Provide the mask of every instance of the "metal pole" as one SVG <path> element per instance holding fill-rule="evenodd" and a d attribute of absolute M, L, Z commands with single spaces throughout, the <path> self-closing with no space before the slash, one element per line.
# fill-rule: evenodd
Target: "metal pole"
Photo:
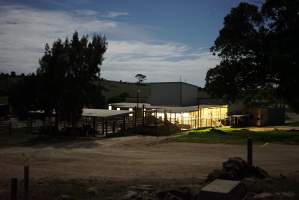
<path fill-rule="evenodd" d="M 137 125 L 137 107 L 135 107 L 134 112 L 135 110 L 134 114 L 135 126 L 136 129 Z"/>
<path fill-rule="evenodd" d="M 252 138 L 248 138 L 247 143 L 247 161 L 249 166 L 252 166 L 253 162 L 251 161 L 253 161 L 252 146 Z"/>
<path fill-rule="evenodd" d="M 102 122 L 102 133 L 104 136 L 105 132 L 105 122 L 103 117 Z"/>
<path fill-rule="evenodd" d="M 17 178 L 12 178 L 11 181 L 11 200 L 17 200 L 17 190 L 18 182 Z"/>
<path fill-rule="evenodd" d="M 142 120 L 143 128 L 145 125 L 145 110 L 144 112 L 145 108 L 145 106 L 143 103 L 142 108 Z"/>
<path fill-rule="evenodd" d="M 157 112 L 157 108 L 155 111 L 155 126 L 156 132 L 156 136 L 158 136 L 158 125 Z"/>
<path fill-rule="evenodd" d="M 24 167 L 24 200 L 29 200 L 29 166 L 27 165 L 25 166 Z"/>
<path fill-rule="evenodd" d="M 115 134 L 115 121 L 113 121 L 112 124 L 112 133 Z"/>
<path fill-rule="evenodd" d="M 105 121 L 105 136 L 107 136 L 108 132 L 108 123 L 106 119 Z"/>
<path fill-rule="evenodd" d="M 165 110 L 164 111 L 164 125 L 168 124 L 167 123 L 167 114 Z"/>
<path fill-rule="evenodd" d="M 126 129 L 126 123 L 125 125 L 126 121 L 125 123 L 126 117 L 127 116 L 123 116 L 123 133 L 125 133 Z"/>
<path fill-rule="evenodd" d="M 10 120 L 8 125 L 9 131 L 9 135 L 12 135 L 12 124 Z"/>
<path fill-rule="evenodd" d="M 197 126 L 196 124 L 197 128 L 201 127 L 199 126 L 200 122 L 199 121 L 200 119 L 199 114 L 200 116 L 199 111 L 200 113 L 200 107 L 198 102 L 197 111 Z"/>
<path fill-rule="evenodd" d="M 96 134 L 96 119 L 97 118 L 93 117 L 93 135 L 95 138 Z"/>

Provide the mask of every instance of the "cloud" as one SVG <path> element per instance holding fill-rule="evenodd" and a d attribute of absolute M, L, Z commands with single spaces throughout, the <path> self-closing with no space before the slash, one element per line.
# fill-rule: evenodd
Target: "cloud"
<path fill-rule="evenodd" d="M 71 35 L 76 29 L 80 33 L 88 34 L 99 33 L 106 35 L 108 39 L 116 38 L 123 39 L 127 39 L 132 37 L 142 39 L 148 38 L 146 32 L 141 28 L 114 21 L 96 17 L 97 13 L 91 10 L 70 11 L 70 12 L 59 10 L 55 11 L 51 10 L 45 10 L 35 9 L 30 7 L 17 5 L 1 5 L 0 10 L 0 69 L 5 72 L 13 70 L 26 73 L 33 72 L 38 66 L 38 60 L 42 55 L 45 43 L 51 43 L 58 38 L 64 38 Z"/>
<path fill-rule="evenodd" d="M 128 12 L 121 12 L 111 11 L 109 12 L 108 12 L 106 16 L 112 18 L 124 16 L 128 16 L 129 15 Z"/>
<path fill-rule="evenodd" d="M 134 77 L 138 72 L 146 75 L 148 81 L 179 81 L 181 76 L 184 81 L 198 85 L 204 86 L 206 73 L 208 69 L 214 67 L 219 63 L 219 59 L 208 52 L 201 49 L 195 50 L 183 44 L 165 43 L 160 44 L 140 42 L 141 41 L 112 41 L 105 56 L 106 59 L 102 68 L 103 76 L 105 78 L 115 80 L 116 76 L 120 80 L 136 81 Z"/>
<path fill-rule="evenodd" d="M 151 36 L 151 32 L 142 26 L 113 20 L 115 17 L 128 15 L 126 13 L 110 12 L 110 18 L 104 17 L 99 13 L 93 10 L 78 10 L 72 11 L 35 9 L 27 6 L 6 5 L 0 7 L 0 68 L 1 72 L 9 72 L 13 70 L 19 73 L 28 73 L 35 72 L 38 66 L 38 61 L 44 51 L 44 47 L 45 43 L 51 43 L 58 38 L 64 38 L 72 34 L 76 30 L 81 34 L 87 34 L 100 33 L 106 35 L 108 39 L 108 49 L 105 55 L 105 60 L 102 67 L 102 77 L 114 80 L 135 81 L 134 74 L 141 73 L 146 75 L 148 81 L 178 81 L 181 76 L 184 81 L 203 86 L 206 73 L 208 69 L 218 64 L 219 60 L 210 54 L 206 47 L 195 49 L 187 45 L 175 42 L 161 41 Z"/>

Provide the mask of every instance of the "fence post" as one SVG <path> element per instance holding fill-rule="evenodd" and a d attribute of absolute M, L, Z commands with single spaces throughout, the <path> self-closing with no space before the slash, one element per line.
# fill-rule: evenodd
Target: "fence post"
<path fill-rule="evenodd" d="M 252 150 L 252 138 L 248 138 L 247 143 L 247 161 L 249 166 L 252 166 L 253 162 L 252 164 L 253 159 Z"/>
<path fill-rule="evenodd" d="M 105 121 L 105 136 L 109 135 L 108 134 L 108 123 L 106 119 Z"/>
<path fill-rule="evenodd" d="M 105 121 L 103 117 L 102 120 L 102 134 L 105 135 Z"/>
<path fill-rule="evenodd" d="M 125 134 L 126 128 L 126 116 L 124 114 L 123 119 L 123 134 Z"/>
<path fill-rule="evenodd" d="M 18 182 L 17 178 L 12 178 L 11 181 L 11 200 L 17 200 L 17 190 Z"/>
<path fill-rule="evenodd" d="M 8 127 L 9 131 L 9 135 L 12 135 L 12 124 L 10 120 L 9 121 Z"/>
<path fill-rule="evenodd" d="M 112 124 L 112 133 L 115 134 L 115 121 L 113 121 Z"/>
<path fill-rule="evenodd" d="M 168 124 L 167 123 L 168 118 L 167 120 L 167 114 L 165 109 L 164 112 L 164 125 Z"/>
<path fill-rule="evenodd" d="M 24 200 L 29 200 L 29 167 L 30 166 L 26 165 L 24 167 Z"/>
<path fill-rule="evenodd" d="M 137 126 L 137 111 L 138 113 L 137 109 L 139 108 L 135 107 L 134 112 L 135 110 L 134 114 L 134 118 L 135 122 L 134 121 L 135 125 L 135 129 Z"/>
<path fill-rule="evenodd" d="M 93 117 L 93 135 L 95 138 L 97 130 L 96 129 L 96 117 Z"/>
<path fill-rule="evenodd" d="M 157 113 L 157 109 L 155 109 L 155 126 L 156 136 L 158 136 L 158 124 Z"/>

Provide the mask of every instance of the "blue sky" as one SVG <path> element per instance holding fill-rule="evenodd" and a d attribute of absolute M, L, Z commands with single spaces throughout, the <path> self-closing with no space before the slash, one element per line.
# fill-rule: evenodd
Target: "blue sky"
<path fill-rule="evenodd" d="M 52 43 L 55 39 L 70 36 L 76 29 L 81 34 L 101 33 L 106 35 L 109 45 L 102 68 L 102 77 L 114 80 L 135 81 L 134 77 L 136 73 L 144 73 L 147 77 L 147 81 L 178 81 L 181 76 L 183 81 L 203 86 L 205 75 L 208 69 L 217 65 L 219 59 L 210 54 L 209 49 L 222 26 L 224 16 L 229 13 L 231 8 L 236 6 L 241 2 L 237 0 L 27 0 L 0 0 L 0 68 L 2 72 L 14 71 L 27 73 L 34 72 L 38 66 L 38 60 L 42 55 L 45 43 Z"/>

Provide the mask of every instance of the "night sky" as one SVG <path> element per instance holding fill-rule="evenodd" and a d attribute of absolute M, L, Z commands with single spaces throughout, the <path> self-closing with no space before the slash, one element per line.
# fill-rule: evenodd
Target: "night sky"
<path fill-rule="evenodd" d="M 18 73 L 28 73 L 35 72 L 38 66 L 38 61 L 44 51 L 45 43 L 52 44 L 55 39 L 70 36 L 76 29 L 80 35 L 99 33 L 105 35 L 108 41 L 108 47 L 102 67 L 102 77 L 110 80 L 135 81 L 135 73 L 141 73 L 147 76 L 147 82 L 158 81 L 177 81 L 181 80 L 201 86 L 205 84 L 205 76 L 208 69 L 216 66 L 219 61 L 217 57 L 211 55 L 209 50 L 223 25 L 223 18 L 231 9 L 239 4 L 240 0 L 30 0 L 26 1 L 8 0 L 0 0 L 0 72 L 16 71 Z"/>

